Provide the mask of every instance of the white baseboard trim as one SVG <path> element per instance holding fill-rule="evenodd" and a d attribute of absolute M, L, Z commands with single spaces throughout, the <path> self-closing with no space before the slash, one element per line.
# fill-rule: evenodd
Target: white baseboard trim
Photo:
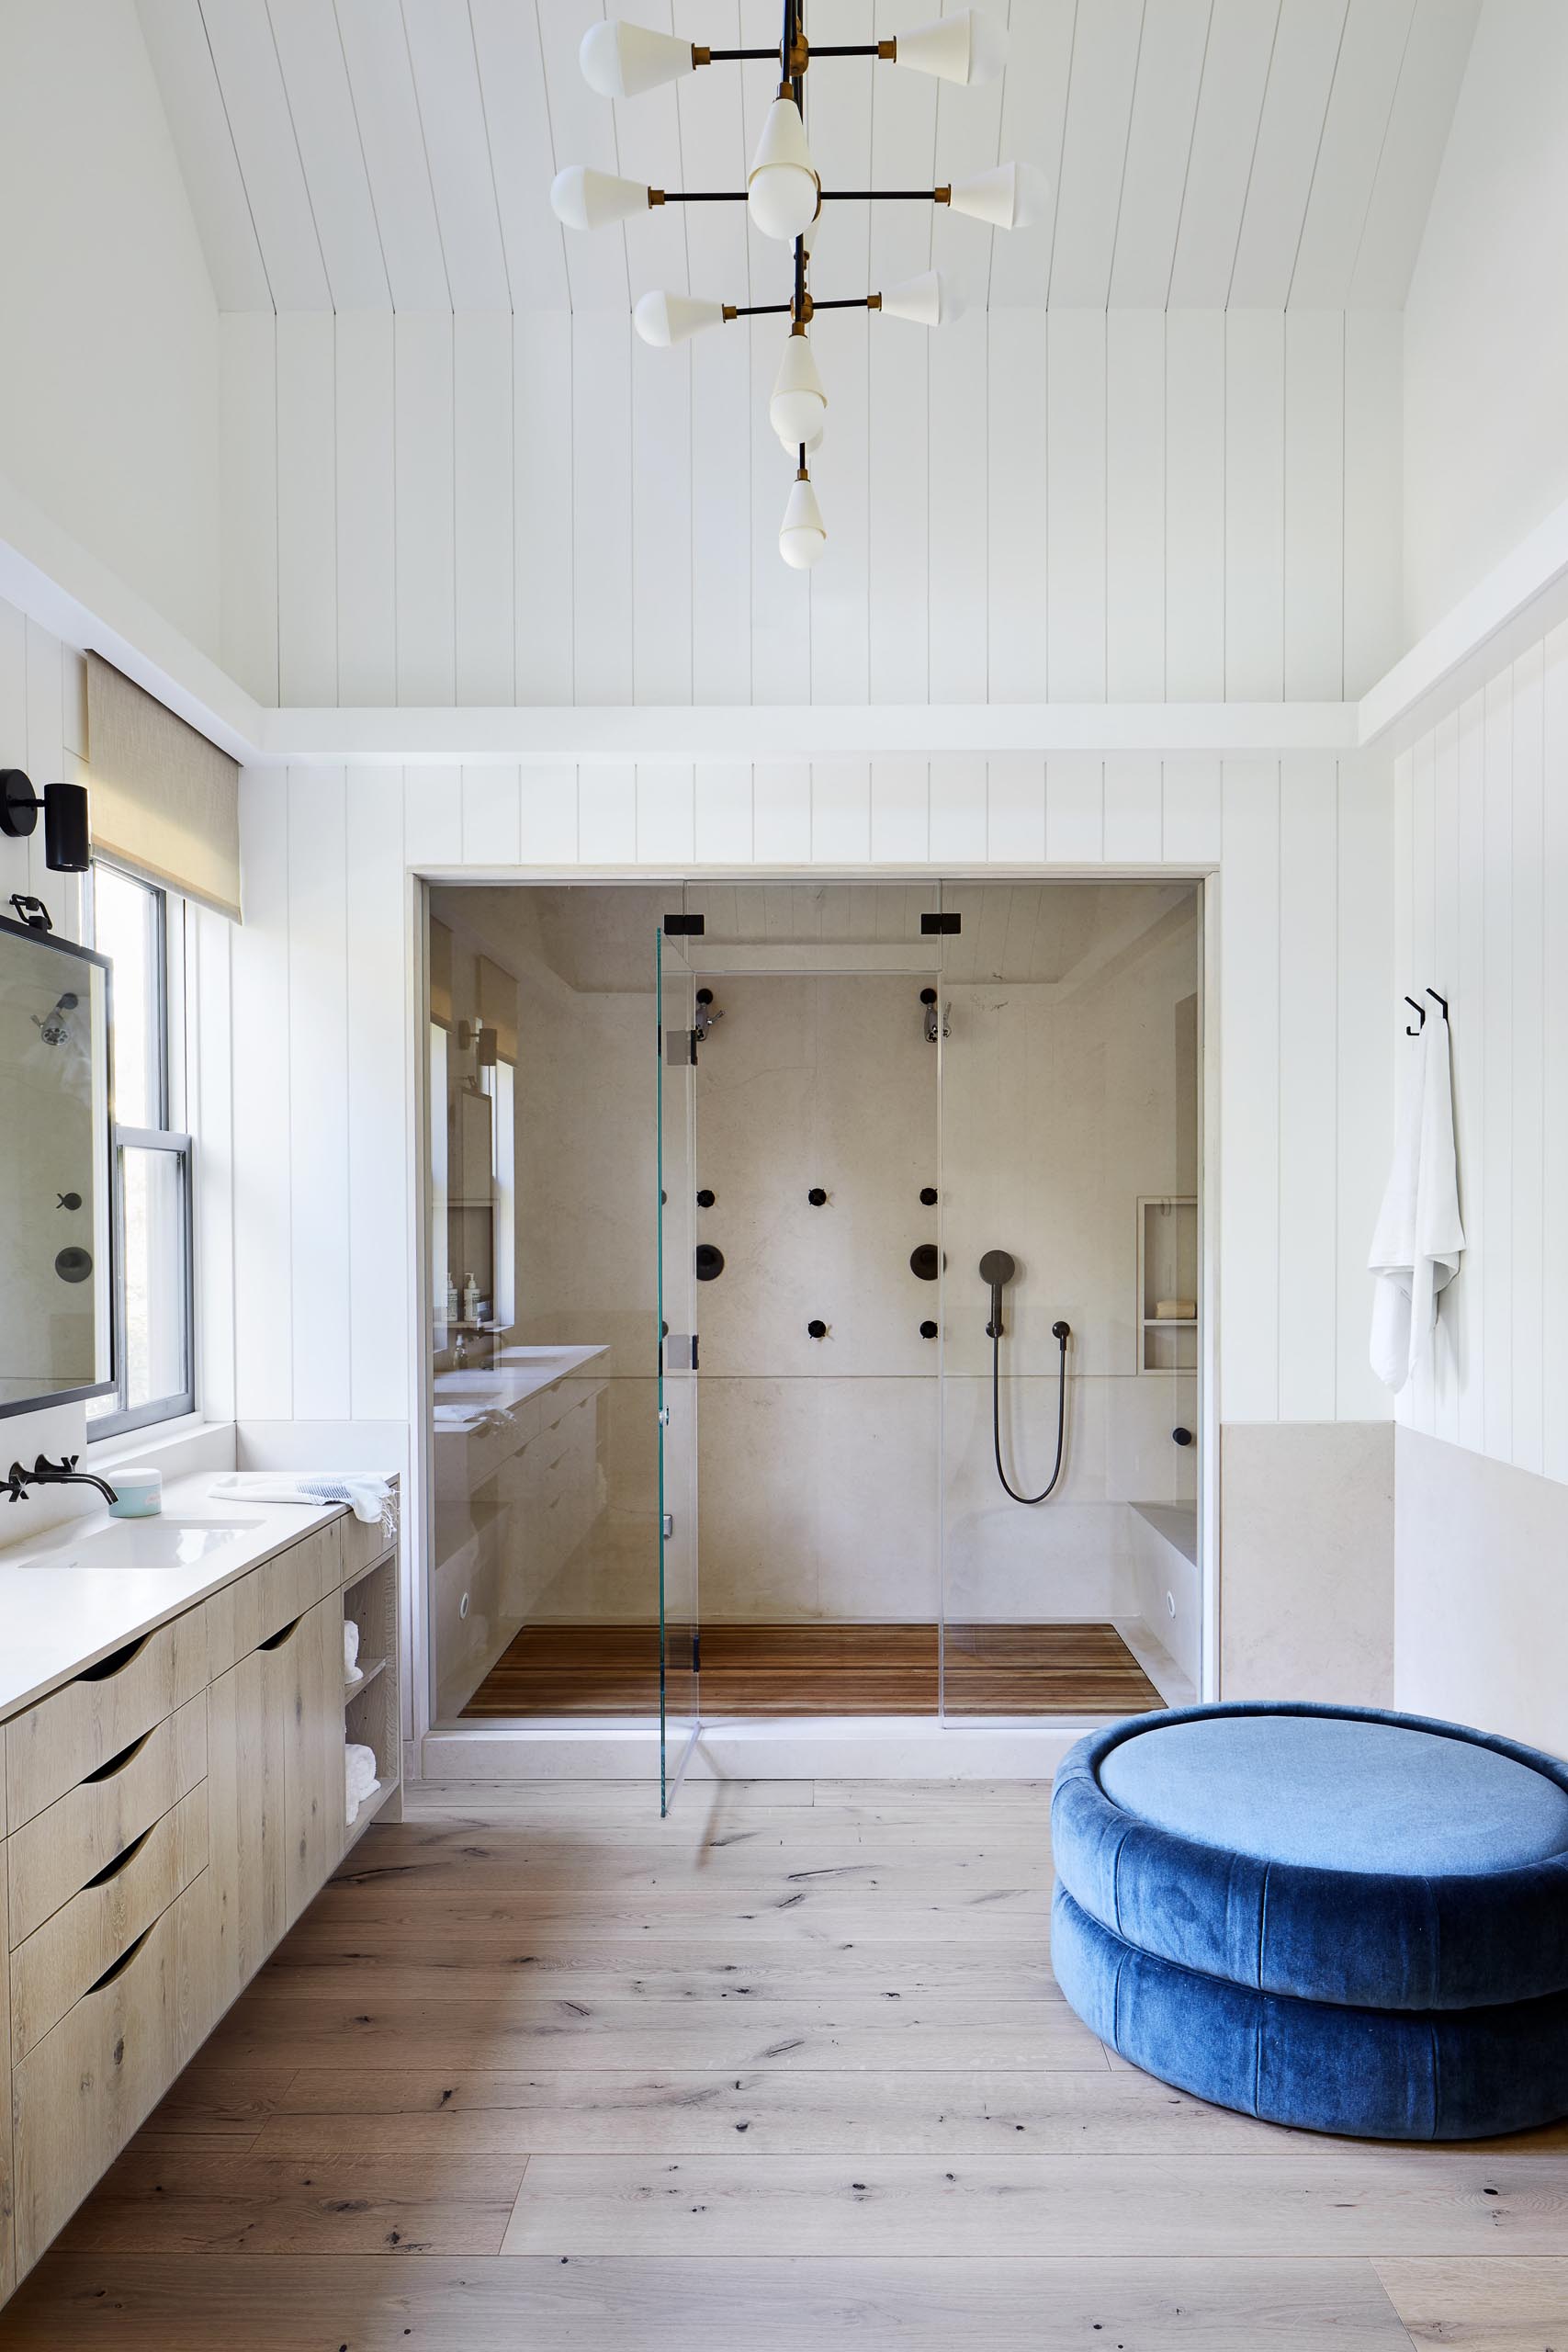
<path fill-rule="evenodd" d="M 888 1780 L 1049 1780 L 1073 1744 L 1104 1717 L 1075 1723 L 944 1724 L 933 1718 L 851 1717 L 704 1723 L 685 1773 L 691 1781 L 825 1779 Z M 462 1724 L 435 1727 L 422 1743 L 421 1778 L 437 1782 L 576 1780 L 656 1780 L 659 1769 L 658 1728 L 655 1720 L 635 1718 L 549 1724 Z M 671 1768 L 685 1747 L 685 1724 L 671 1738 Z"/>

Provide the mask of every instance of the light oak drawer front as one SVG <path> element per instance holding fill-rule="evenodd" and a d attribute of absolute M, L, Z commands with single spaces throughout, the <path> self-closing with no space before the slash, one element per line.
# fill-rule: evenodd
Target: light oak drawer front
<path fill-rule="evenodd" d="M 209 1675 L 205 1608 L 199 1605 L 107 1657 L 10 1722 L 6 1728 L 6 1778 L 10 1827 L 16 1831 L 63 1793 L 121 1754 L 131 1743 L 206 1687 Z"/>
<path fill-rule="evenodd" d="M 342 1553 L 342 1574 L 344 1580 L 354 1577 L 384 1555 L 396 1541 L 395 1533 L 389 1538 L 378 1523 L 367 1524 L 360 1521 L 349 1511 L 338 1523 Z"/>
<path fill-rule="evenodd" d="M 205 1605 L 209 1619 L 208 1647 L 210 1678 L 214 1680 L 336 1588 L 342 1577 L 338 1526 L 335 1521 L 289 1547 L 209 1599 Z"/>
<path fill-rule="evenodd" d="M 11 2030 L 13 2061 L 19 2061 L 130 1948 L 208 1865 L 207 1788 L 203 1782 L 164 1815 L 13 1952 L 11 1962 Z"/>
<path fill-rule="evenodd" d="M 12 2073 L 17 2273 L 26 2273 L 152 2109 L 208 2030 L 213 2015 L 209 1973 L 211 1931 L 208 1874 L 202 1872 L 57 2025 L 29 2050 Z"/>
<path fill-rule="evenodd" d="M 204 1690 L 134 1743 L 94 1778 L 74 1788 L 11 1837 L 6 1848 L 10 1900 L 10 1939 L 18 1946 L 92 1879 L 115 1861 L 141 1834 L 205 1779 L 208 1768 L 208 1696 Z"/>

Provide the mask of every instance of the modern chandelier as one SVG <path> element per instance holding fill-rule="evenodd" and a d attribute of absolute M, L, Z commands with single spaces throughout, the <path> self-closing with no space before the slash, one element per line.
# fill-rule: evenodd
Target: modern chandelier
<path fill-rule="evenodd" d="M 994 229 L 1027 226 L 1042 213 L 1046 188 L 1043 175 L 1028 164 L 1010 163 L 932 188 L 825 189 L 812 160 L 805 123 L 806 76 L 811 62 L 829 58 L 870 57 L 965 86 L 993 79 L 1005 61 L 1005 35 L 981 12 L 969 7 L 894 38 L 865 44 L 811 47 L 806 39 L 804 0 L 784 0 L 782 39 L 777 48 L 709 48 L 634 24 L 607 20 L 592 26 L 581 44 L 581 67 L 590 86 L 604 97 L 634 97 L 710 64 L 739 60 L 777 60 L 782 75 L 743 190 L 670 191 L 577 164 L 560 171 L 551 187 L 551 207 L 563 224 L 579 232 L 598 229 L 671 203 L 741 202 L 762 236 L 794 244 L 793 285 L 786 301 L 743 305 L 659 290 L 643 295 L 633 310 L 637 331 L 649 345 L 666 348 L 739 318 L 776 314 L 789 318 L 789 330 L 769 403 L 770 424 L 798 465 L 778 536 L 782 559 L 796 570 L 811 568 L 822 553 L 828 535 L 807 461 L 823 437 L 829 400 L 807 332 L 818 311 L 858 309 L 933 327 L 951 322 L 957 309 L 938 271 L 931 270 L 879 292 L 828 300 L 814 300 L 809 285 L 812 242 L 824 202 L 919 202 L 946 207 Z"/>

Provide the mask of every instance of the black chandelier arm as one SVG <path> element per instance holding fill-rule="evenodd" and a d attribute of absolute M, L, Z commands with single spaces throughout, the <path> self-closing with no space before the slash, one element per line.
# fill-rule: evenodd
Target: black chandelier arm
<path fill-rule="evenodd" d="M 916 201 L 943 205 L 950 203 L 951 187 L 943 186 L 933 188 L 860 190 L 821 188 L 819 194 L 820 201 Z M 649 187 L 649 196 L 650 209 L 666 204 L 695 202 L 748 202 L 746 189 L 719 191 L 684 191 Z"/>
<path fill-rule="evenodd" d="M 896 56 L 896 42 L 890 40 L 865 44 L 834 45 L 810 44 L 807 51 L 808 59 L 871 57 L 888 62 Z M 694 61 L 698 66 L 720 62 L 778 61 L 781 52 L 777 47 L 719 48 L 694 44 Z"/>

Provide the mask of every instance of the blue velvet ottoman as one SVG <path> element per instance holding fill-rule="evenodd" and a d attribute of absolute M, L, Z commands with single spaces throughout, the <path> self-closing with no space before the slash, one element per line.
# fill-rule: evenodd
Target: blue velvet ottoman
<path fill-rule="evenodd" d="M 1452 2139 L 1507 2132 L 1568 2115 L 1568 1766 L 1538 1752 L 1456 1725 L 1409 1716 L 1297 1704 L 1201 1708 L 1122 1722 L 1079 1742 L 1058 1770 L 1051 1811 L 1058 1886 L 1053 1914 L 1053 1964 L 1064 1996 L 1094 2030 L 1133 2063 L 1201 2097 L 1283 2123 L 1372 2137 Z"/>

